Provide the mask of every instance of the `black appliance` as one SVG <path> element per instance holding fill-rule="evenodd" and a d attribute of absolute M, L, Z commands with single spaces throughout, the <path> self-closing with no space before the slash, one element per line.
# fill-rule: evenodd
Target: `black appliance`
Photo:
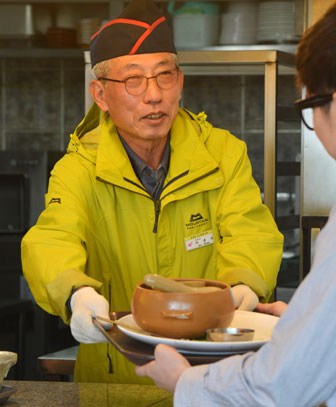
<path fill-rule="evenodd" d="M 1 213 L 0 228 L 0 233 L 14 232 L 12 231 L 24 232 L 35 223 L 44 206 L 44 197 L 47 187 L 48 176 L 47 171 L 48 153 L 44 152 L 32 151 L 28 152 L 22 151 L 0 151 L 0 179 L 1 194 L 0 209 Z M 6 220 L 2 219 L 6 216 L 12 217 L 13 223 L 13 230 L 8 221 L 6 229 Z M 5 223 L 5 228 L 1 227 Z M 21 199 L 20 203 L 16 200 Z"/>
<path fill-rule="evenodd" d="M 26 174 L 14 173 L 0 173 L 0 233 L 23 233 L 27 230 L 29 215 L 29 181 Z"/>

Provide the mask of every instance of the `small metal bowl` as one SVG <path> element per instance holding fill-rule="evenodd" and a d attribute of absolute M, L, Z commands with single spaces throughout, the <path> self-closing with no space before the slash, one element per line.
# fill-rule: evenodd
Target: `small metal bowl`
<path fill-rule="evenodd" d="M 236 342 L 249 341 L 253 340 L 254 330 L 250 329 L 246 329 L 229 327 L 227 328 L 222 328 L 208 329 L 206 332 L 206 338 L 208 341 L 221 342 Z"/>

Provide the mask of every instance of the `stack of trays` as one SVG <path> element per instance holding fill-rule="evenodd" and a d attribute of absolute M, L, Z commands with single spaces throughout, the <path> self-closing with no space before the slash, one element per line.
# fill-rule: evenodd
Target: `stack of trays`
<path fill-rule="evenodd" d="M 288 43 L 297 41 L 297 37 L 295 33 L 295 1 L 261 1 L 258 8 L 257 25 L 257 42 L 262 43 Z"/>

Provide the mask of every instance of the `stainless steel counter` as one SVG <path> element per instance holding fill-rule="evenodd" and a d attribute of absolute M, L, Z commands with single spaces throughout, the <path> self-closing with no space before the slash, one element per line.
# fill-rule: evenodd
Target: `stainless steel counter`
<path fill-rule="evenodd" d="M 60 376 L 65 375 L 73 375 L 74 368 L 79 346 L 74 346 L 52 353 L 48 354 L 38 357 L 38 367 L 42 374 L 44 379 L 52 380 L 59 379 Z"/>

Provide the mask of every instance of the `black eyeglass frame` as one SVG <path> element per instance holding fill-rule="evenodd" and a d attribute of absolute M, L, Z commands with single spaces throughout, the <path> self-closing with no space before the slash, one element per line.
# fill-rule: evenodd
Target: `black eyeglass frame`
<path fill-rule="evenodd" d="M 314 108 L 323 106 L 327 104 L 333 100 L 333 93 L 329 94 L 319 94 L 305 99 L 301 99 L 294 102 L 294 105 L 303 122 L 308 129 L 313 131 L 315 129 L 308 125 L 304 118 L 304 116 L 302 111 L 309 108 Z"/>
<path fill-rule="evenodd" d="M 145 92 L 148 87 L 148 81 L 151 79 L 155 78 L 156 83 L 159 88 L 162 89 L 171 89 L 169 88 L 163 88 L 158 84 L 157 77 L 169 71 L 176 71 L 177 76 L 176 77 L 176 84 L 178 80 L 178 73 L 180 70 L 180 68 L 176 66 L 174 69 L 168 69 L 159 73 L 159 74 L 149 77 L 148 77 L 144 75 L 134 75 L 127 78 L 123 80 L 119 80 L 103 77 L 98 78 L 98 80 L 104 80 L 119 83 L 124 83 L 126 92 L 130 94 L 132 96 L 138 96 Z M 135 77 L 142 77 L 147 79 L 146 87 L 144 91 L 134 95 L 130 93 L 127 89 L 127 87 L 126 82 L 130 79 Z"/>

